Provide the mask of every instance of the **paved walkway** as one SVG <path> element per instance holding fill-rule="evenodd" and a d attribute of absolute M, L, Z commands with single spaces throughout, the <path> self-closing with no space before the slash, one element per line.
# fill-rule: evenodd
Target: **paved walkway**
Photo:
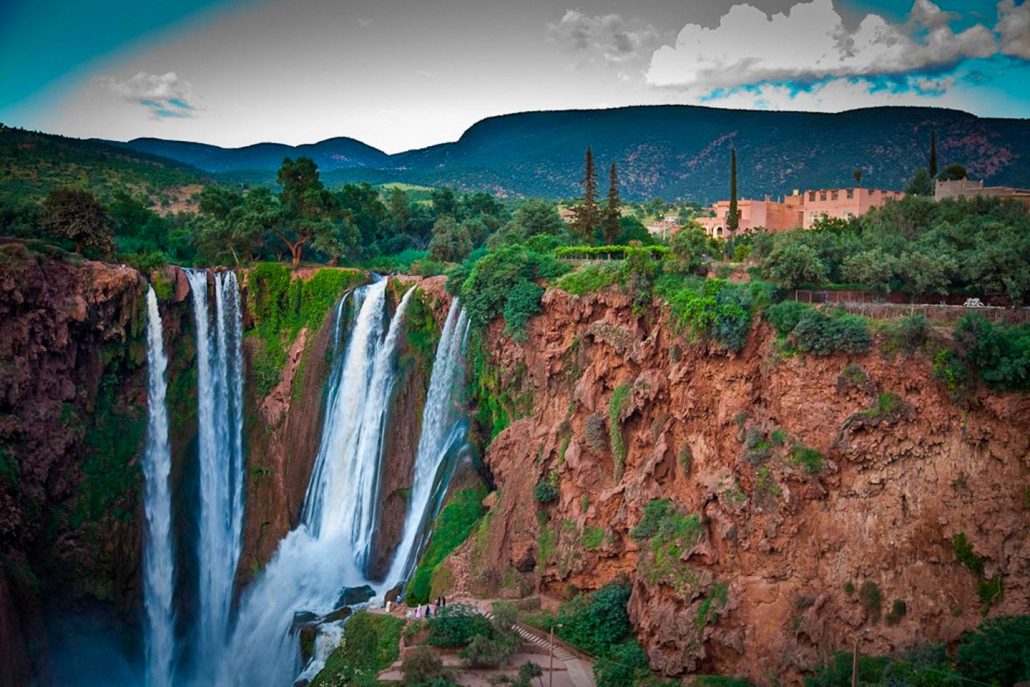
<path fill-rule="evenodd" d="M 518 666 L 528 661 L 536 663 L 543 669 L 545 685 L 549 683 L 548 674 L 551 664 L 549 653 L 550 637 L 517 623 L 513 628 L 524 641 L 524 647 L 534 649 L 531 653 L 520 652 L 513 657 L 508 668 L 495 670 L 464 669 L 457 655 L 449 653 L 438 653 L 443 664 L 458 673 L 455 682 L 466 687 L 491 687 L 501 675 L 512 675 Z M 596 687 L 591 662 L 577 656 L 556 638 L 554 642 L 553 687 Z M 401 667 L 402 661 L 399 659 L 378 677 L 383 682 L 400 682 L 404 679 Z M 492 613 L 487 610 L 480 610 L 485 617 L 492 618 Z"/>

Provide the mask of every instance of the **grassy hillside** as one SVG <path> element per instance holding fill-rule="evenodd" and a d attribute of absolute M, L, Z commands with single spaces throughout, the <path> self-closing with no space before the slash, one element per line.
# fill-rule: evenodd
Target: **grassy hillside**
<path fill-rule="evenodd" d="M 38 201 L 53 188 L 64 186 L 79 186 L 90 189 L 106 202 L 118 191 L 126 191 L 133 195 L 147 194 L 155 204 L 176 198 L 174 188 L 205 182 L 208 175 L 182 163 L 92 140 L 83 140 L 10 128 L 0 128 L 0 205 L 10 209 Z"/>

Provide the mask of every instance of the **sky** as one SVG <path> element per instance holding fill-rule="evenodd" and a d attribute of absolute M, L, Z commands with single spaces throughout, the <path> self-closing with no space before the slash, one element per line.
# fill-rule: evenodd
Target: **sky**
<path fill-rule="evenodd" d="M 567 0 L 563 3 L 521 0 L 150 0 L 144 3 L 109 0 L 0 0 L 0 123 L 73 136 L 128 140 L 142 135 L 235 147 L 265 141 L 299 144 L 347 135 L 391 153 L 456 140 L 465 129 L 484 117 L 522 111 L 672 103 L 773 110 L 838 111 L 878 105 L 924 105 L 954 108 L 989 117 L 1030 118 L 1030 3 L 1019 0 L 807 0 Z"/>

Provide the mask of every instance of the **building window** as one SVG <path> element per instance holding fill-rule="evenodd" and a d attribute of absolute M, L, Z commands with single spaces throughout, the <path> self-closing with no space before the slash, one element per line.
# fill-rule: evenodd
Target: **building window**
<path fill-rule="evenodd" d="M 814 191 L 810 191 L 808 194 L 808 200 L 811 201 L 815 201 L 816 197 L 816 195 Z"/>
<path fill-rule="evenodd" d="M 847 189 L 846 194 L 847 199 L 853 199 L 854 195 L 854 189 Z"/>
<path fill-rule="evenodd" d="M 825 191 L 821 191 L 819 195 L 820 195 L 820 201 L 826 201 L 827 199 L 827 192 Z"/>
<path fill-rule="evenodd" d="M 838 200 L 838 198 L 839 192 L 835 190 L 831 192 L 831 199 L 834 201 Z"/>

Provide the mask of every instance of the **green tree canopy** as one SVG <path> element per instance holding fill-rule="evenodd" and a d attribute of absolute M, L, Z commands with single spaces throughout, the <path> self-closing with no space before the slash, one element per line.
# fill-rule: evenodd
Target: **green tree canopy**
<path fill-rule="evenodd" d="M 827 272 L 826 267 L 815 250 L 810 246 L 796 242 L 786 242 L 775 246 L 764 262 L 764 268 L 767 278 L 777 286 L 794 289 L 806 284 L 819 285 L 825 280 Z"/>
<path fill-rule="evenodd" d="M 82 253 L 83 249 L 87 249 L 101 257 L 107 257 L 112 253 L 114 248 L 111 218 L 106 209 L 94 195 L 86 190 L 71 188 L 59 188 L 51 191 L 44 200 L 40 219 L 43 230 L 51 236 L 73 242 L 77 253 Z"/>
<path fill-rule="evenodd" d="M 442 215 L 436 222 L 433 228 L 433 237 L 430 242 L 428 252 L 430 259 L 443 262 L 459 262 L 468 257 L 472 250 L 472 244 L 465 225 L 457 223 L 454 218 L 448 215 Z"/>

